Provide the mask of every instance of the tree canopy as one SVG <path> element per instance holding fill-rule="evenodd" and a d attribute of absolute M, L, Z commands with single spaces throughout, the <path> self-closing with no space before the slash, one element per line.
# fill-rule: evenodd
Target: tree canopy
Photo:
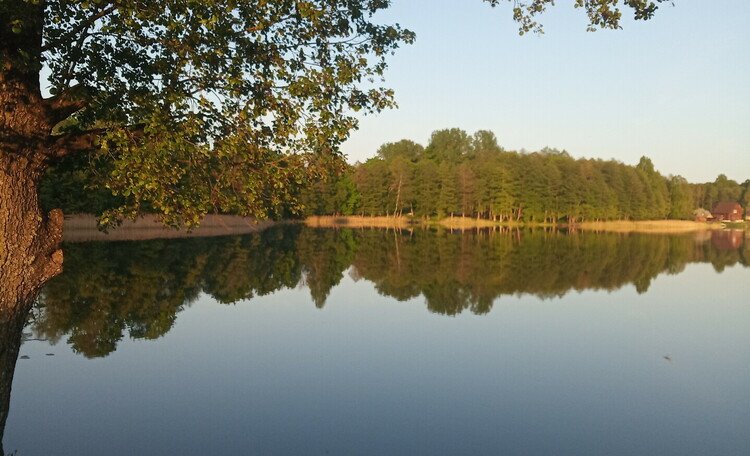
<path fill-rule="evenodd" d="M 268 217 L 289 195 L 290 183 L 303 179 L 305 170 L 337 159 L 339 145 L 356 125 L 353 111 L 373 112 L 393 105 L 393 91 L 378 86 L 388 53 L 414 39 L 413 33 L 396 25 L 381 25 L 373 22 L 373 14 L 388 6 L 388 1 L 358 0 L 272 1 L 52 1 L 5 0 L 0 7 L 4 19 L 2 64 L 26 72 L 38 72 L 42 65 L 48 68 L 51 97 L 45 104 L 59 107 L 58 121 L 75 111 L 74 120 L 58 129 L 55 157 L 91 147 L 94 138 L 99 148 L 90 160 L 113 193 L 122 197 L 122 204 L 110 215 L 134 213 L 145 206 L 164 214 L 171 221 L 192 223 L 209 210 L 231 211 Z"/>
<path fill-rule="evenodd" d="M 3 81 L 20 80 L 31 95 L 25 103 L 41 105 L 46 118 L 35 134 L 44 147 L 43 156 L 56 158 L 98 146 L 86 161 L 96 170 L 95 181 L 116 195 L 117 206 L 102 220 L 107 221 L 146 209 L 163 214 L 167 222 L 193 224 L 208 211 L 229 211 L 265 217 L 275 215 L 282 202 L 293 202 L 292 185 L 339 157 L 338 146 L 356 126 L 355 111 L 374 112 L 393 105 L 393 91 L 379 85 L 387 55 L 416 37 L 398 25 L 379 25 L 372 17 L 390 4 L 389 0 L 285 0 L 271 1 L 251 0 L 211 1 L 5 0 L 0 3 Z M 585 9 L 592 27 L 618 28 L 622 15 L 617 0 L 576 0 L 574 7 Z M 513 1 L 513 13 L 521 33 L 542 30 L 536 19 L 553 0 Z M 649 19 L 662 1 L 628 0 L 623 4 L 633 10 L 636 19 Z M 52 98 L 41 98 L 39 75 L 43 68 Z M 8 134 L 4 146 L 31 133 Z M 495 7 L 501 0 L 484 0 Z M 53 136 L 48 129 L 57 126 Z"/>
<path fill-rule="evenodd" d="M 483 129 L 472 135 L 458 128 L 434 131 L 426 147 L 407 140 L 383 144 L 376 157 L 347 170 L 339 177 L 302 191 L 306 201 L 316 198 L 315 204 L 304 204 L 304 215 L 358 214 L 371 216 L 409 214 L 421 217 L 442 217 L 454 215 L 499 221 L 550 223 L 608 220 L 692 219 L 697 208 L 712 208 L 720 201 L 736 201 L 746 205 L 750 198 L 750 179 L 741 184 L 720 174 L 713 183 L 690 183 L 680 176 L 663 176 L 645 155 L 635 167 L 613 160 L 573 158 L 567 152 L 547 147 L 535 152 L 508 151 L 498 145 L 494 134 Z"/>

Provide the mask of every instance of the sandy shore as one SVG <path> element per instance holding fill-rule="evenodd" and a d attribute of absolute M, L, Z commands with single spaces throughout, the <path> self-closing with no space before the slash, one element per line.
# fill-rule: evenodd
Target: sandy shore
<path fill-rule="evenodd" d="M 647 220 L 645 221 L 617 221 L 595 222 L 586 222 L 576 225 L 576 227 L 587 230 L 619 232 L 665 233 L 679 233 L 723 229 L 723 226 L 719 223 L 698 222 L 683 220 Z"/>
<path fill-rule="evenodd" d="M 304 224 L 314 227 L 342 227 L 365 228 L 408 228 L 417 225 L 426 226 L 439 225 L 449 229 L 469 229 L 486 228 L 500 226 L 508 226 L 508 223 L 500 223 L 487 220 L 465 217 L 458 217 L 446 218 L 439 221 L 426 221 L 404 217 L 331 216 L 314 216 L 306 219 Z M 645 221 L 619 221 L 587 222 L 576 224 L 570 228 L 598 231 L 623 232 L 661 233 L 680 233 L 723 229 L 722 225 L 718 223 L 699 222 L 679 220 L 647 220 Z M 515 222 L 512 226 L 525 226 Z M 560 225 L 561 229 L 567 226 Z M 527 225 L 531 226 L 543 226 L 541 225 Z"/>
<path fill-rule="evenodd" d="M 64 242 L 112 241 L 199 237 L 206 237 L 250 233 L 263 230 L 276 223 L 272 221 L 258 221 L 251 218 L 229 215 L 209 215 L 205 217 L 200 226 L 189 232 L 166 227 L 153 215 L 144 215 L 133 221 L 125 220 L 121 226 L 110 229 L 108 234 L 98 230 L 95 216 L 86 214 L 77 214 L 65 217 L 63 236 Z"/>
<path fill-rule="evenodd" d="M 272 221 L 258 221 L 251 218 L 229 215 L 208 215 L 199 227 L 189 232 L 163 226 L 154 215 L 144 215 L 134 221 L 126 220 L 121 226 L 111 229 L 107 234 L 98 230 L 95 216 L 86 214 L 78 214 L 65 217 L 64 240 L 68 242 L 134 240 L 169 238 L 204 237 L 251 233 L 261 231 L 277 223 Z M 307 226 L 333 228 L 338 227 L 403 229 L 436 225 L 459 230 L 508 226 L 487 220 L 465 217 L 446 218 L 437 222 L 414 219 L 407 217 L 327 216 L 314 216 L 303 220 Z M 593 231 L 659 233 L 681 233 L 723 229 L 722 224 L 701 222 L 673 220 L 653 220 L 649 221 L 622 221 L 588 222 L 577 224 L 573 228 Z M 522 226 L 517 223 L 512 226 Z"/>
<path fill-rule="evenodd" d="M 312 216 L 305 219 L 304 222 L 307 226 L 314 227 L 339 227 L 362 228 L 396 228 L 400 229 L 414 227 L 416 223 L 407 217 L 389 217 L 381 216 L 377 217 L 359 216 Z"/>
<path fill-rule="evenodd" d="M 483 219 L 479 219 L 468 217 L 448 217 L 436 222 L 436 223 L 446 228 L 453 230 L 475 229 L 480 228 L 488 228 L 502 226 L 522 226 L 521 224 L 515 223 L 503 223 L 503 224 L 489 220 Z"/>

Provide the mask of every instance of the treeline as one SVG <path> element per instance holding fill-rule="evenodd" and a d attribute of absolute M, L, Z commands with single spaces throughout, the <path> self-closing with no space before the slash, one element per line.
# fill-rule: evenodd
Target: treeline
<path fill-rule="evenodd" d="M 691 184 L 680 176 L 662 176 L 649 159 L 644 156 L 635 167 L 613 160 L 575 159 L 566 152 L 548 148 L 536 152 L 508 151 L 499 146 L 494 133 L 482 130 L 471 136 L 459 128 L 434 131 L 426 148 L 407 139 L 379 147 L 376 157 L 351 167 L 339 176 L 309 185 L 301 191 L 300 199 L 306 215 L 411 215 L 424 218 L 455 216 L 473 217 L 498 221 L 515 221 L 547 223 L 611 220 L 691 219 L 696 208 L 712 209 L 719 201 L 738 201 L 744 207 L 750 206 L 750 179 L 740 184 L 721 174 L 713 183 Z"/>
<path fill-rule="evenodd" d="M 720 174 L 714 182 L 698 184 L 688 182 L 680 176 L 662 176 L 645 156 L 634 167 L 614 160 L 573 158 L 565 151 L 547 148 L 535 152 L 509 151 L 502 148 L 492 132 L 481 130 L 471 136 L 459 128 L 434 131 L 426 147 L 408 140 L 385 144 L 378 149 L 376 157 L 321 180 L 295 183 L 297 187 L 289 190 L 298 200 L 293 208 L 268 202 L 266 212 L 280 218 L 316 215 L 410 215 L 423 218 L 461 216 L 503 221 L 542 223 L 571 223 L 600 220 L 690 219 L 697 208 L 710 210 L 720 201 L 738 202 L 745 208 L 750 207 L 750 178 L 740 184 Z M 122 197 L 115 197 L 105 186 L 107 167 L 93 162 L 93 154 L 66 157 L 54 163 L 41 186 L 41 200 L 46 209 L 61 208 L 67 213 L 99 213 L 122 204 Z M 150 212 L 147 204 L 140 209 Z"/>

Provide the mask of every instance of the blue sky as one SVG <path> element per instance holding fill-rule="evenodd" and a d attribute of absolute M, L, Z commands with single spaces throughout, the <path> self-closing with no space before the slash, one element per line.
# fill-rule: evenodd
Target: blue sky
<path fill-rule="evenodd" d="M 717 3 L 694 0 L 675 0 L 673 7 L 665 3 L 650 22 L 623 20 L 623 30 L 586 32 L 587 18 L 568 1 L 561 1 L 542 16 L 546 34 L 519 36 L 509 3 L 493 8 L 479 0 L 394 0 L 392 6 L 377 18 L 383 22 L 397 22 L 417 33 L 417 43 L 400 49 L 390 60 L 385 84 L 395 90 L 399 108 L 360 118 L 360 127 L 342 147 L 351 163 L 372 157 L 381 144 L 408 138 L 426 146 L 432 130 L 457 127 L 471 133 L 480 129 L 492 130 L 505 149 L 537 150 L 546 146 L 565 149 L 574 157 L 613 159 L 635 165 L 643 154 L 650 157 L 661 174 L 680 174 L 692 182 L 713 181 L 720 172 L 740 182 L 750 178 L 750 26 L 750 1 L 726 0 Z"/>

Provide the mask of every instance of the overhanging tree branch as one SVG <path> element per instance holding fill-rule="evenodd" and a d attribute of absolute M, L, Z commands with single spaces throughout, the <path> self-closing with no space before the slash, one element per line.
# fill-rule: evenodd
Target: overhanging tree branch
<path fill-rule="evenodd" d="M 117 8 L 117 4 L 112 4 L 96 12 L 63 35 L 54 40 L 48 42 L 44 44 L 41 50 L 43 52 L 49 51 L 60 45 L 60 44 L 73 39 L 79 34 L 82 34 L 93 25 L 97 20 L 114 12 Z"/>
<path fill-rule="evenodd" d="M 76 153 L 85 152 L 96 148 L 99 140 L 107 135 L 111 130 L 107 128 L 100 128 L 51 136 L 48 149 L 47 155 L 52 158 L 57 158 L 62 157 Z M 137 124 L 127 127 L 128 136 L 135 142 L 144 136 L 144 124 Z"/>
<path fill-rule="evenodd" d="M 97 139 L 101 137 L 106 132 L 105 128 L 87 131 L 71 133 L 51 137 L 51 143 L 48 149 L 47 155 L 54 158 L 57 158 L 79 152 L 84 152 L 92 149 L 95 147 Z"/>
<path fill-rule="evenodd" d="M 89 97 L 85 87 L 81 84 L 77 84 L 66 89 L 59 94 L 46 100 L 48 111 L 48 115 L 53 125 L 54 125 L 66 119 L 71 115 L 87 106 Z"/>

